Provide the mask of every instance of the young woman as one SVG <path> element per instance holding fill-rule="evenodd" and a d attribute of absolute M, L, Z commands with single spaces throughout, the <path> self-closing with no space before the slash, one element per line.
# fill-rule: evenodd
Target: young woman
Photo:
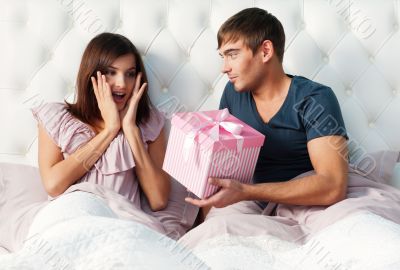
<path fill-rule="evenodd" d="M 142 59 L 136 47 L 123 35 L 108 33 L 102 33 L 92 39 L 85 50 L 81 62 L 77 80 L 77 96 L 75 103 L 48 103 L 32 110 L 38 122 L 39 136 L 39 168 L 44 186 L 49 195 L 53 197 L 60 195 L 75 183 L 89 182 L 105 186 L 128 198 L 136 206 L 140 207 L 140 192 L 144 193 L 153 212 L 166 206 L 170 190 L 170 181 L 168 175 L 161 169 L 166 147 L 166 142 L 163 131 L 164 119 L 160 112 L 152 105 L 147 94 L 147 78 Z"/>

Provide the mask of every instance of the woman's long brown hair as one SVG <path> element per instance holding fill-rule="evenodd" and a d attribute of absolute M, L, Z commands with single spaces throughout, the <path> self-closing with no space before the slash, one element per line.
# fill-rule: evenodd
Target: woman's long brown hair
<path fill-rule="evenodd" d="M 83 122 L 91 125 L 95 125 L 97 121 L 102 119 L 101 115 L 93 89 L 91 81 L 91 76 L 96 76 L 96 72 L 99 71 L 104 74 L 109 66 L 119 57 L 128 54 L 133 54 L 136 61 L 136 73 L 142 72 L 141 84 L 147 82 L 147 78 L 143 62 L 137 49 L 130 40 L 120 34 L 108 33 L 101 33 L 92 39 L 87 46 L 83 54 L 77 78 L 77 82 L 76 86 L 77 90 L 76 103 L 72 104 L 65 101 L 67 108 L 71 114 Z M 146 90 L 139 102 L 136 123 L 138 125 L 147 121 L 149 117 L 151 103 Z"/>

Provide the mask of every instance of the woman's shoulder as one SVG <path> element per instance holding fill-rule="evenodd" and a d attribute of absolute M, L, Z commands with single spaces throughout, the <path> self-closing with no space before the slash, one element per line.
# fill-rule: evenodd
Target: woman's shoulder
<path fill-rule="evenodd" d="M 36 116 L 37 115 L 46 115 L 63 112 L 67 112 L 67 106 L 65 103 L 59 102 L 46 102 L 48 103 L 43 103 L 39 105 L 32 108 L 31 109 L 32 113 Z"/>
<path fill-rule="evenodd" d="M 50 102 L 48 103 L 43 103 L 35 107 L 31 108 L 32 113 L 37 122 L 42 124 L 46 129 L 54 129 L 64 123 L 66 122 L 73 116 L 68 112 L 66 103 L 58 102 Z"/>
<path fill-rule="evenodd" d="M 53 102 L 49 103 L 44 103 L 36 107 L 31 109 L 34 116 L 39 124 L 40 122 L 48 134 L 56 143 L 60 147 L 62 152 L 73 153 L 79 145 L 88 140 L 95 135 L 88 125 L 76 118 L 68 111 L 68 107 L 66 103 L 58 102 Z"/>

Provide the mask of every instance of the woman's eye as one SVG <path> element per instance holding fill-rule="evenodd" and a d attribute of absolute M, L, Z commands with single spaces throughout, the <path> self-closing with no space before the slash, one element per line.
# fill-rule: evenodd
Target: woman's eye
<path fill-rule="evenodd" d="M 112 76 L 116 74 L 116 72 L 112 70 L 107 70 L 105 74 L 107 75 L 111 75 Z"/>
<path fill-rule="evenodd" d="M 136 73 L 137 72 L 128 72 L 127 75 L 129 77 L 135 77 Z"/>

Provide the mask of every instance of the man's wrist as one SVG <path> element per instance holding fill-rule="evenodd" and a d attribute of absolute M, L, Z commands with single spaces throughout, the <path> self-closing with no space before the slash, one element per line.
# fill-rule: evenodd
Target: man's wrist
<path fill-rule="evenodd" d="M 241 183 L 242 198 L 240 198 L 244 201 L 253 200 L 252 197 L 252 189 L 253 185 L 251 184 L 245 184 Z"/>

